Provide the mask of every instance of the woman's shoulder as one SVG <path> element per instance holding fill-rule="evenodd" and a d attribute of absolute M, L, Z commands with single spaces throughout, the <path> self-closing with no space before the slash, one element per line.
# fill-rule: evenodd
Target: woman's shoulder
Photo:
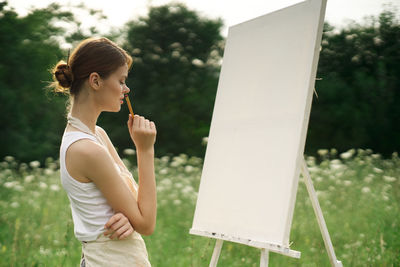
<path fill-rule="evenodd" d="M 72 156 L 74 157 L 72 158 L 80 159 L 80 158 L 84 159 L 98 156 L 102 156 L 104 154 L 105 150 L 103 146 L 97 142 L 91 139 L 87 138 L 83 138 L 76 141 L 69 146 L 68 150 L 68 154 Z"/>
<path fill-rule="evenodd" d="M 101 135 L 103 137 L 108 139 L 108 135 L 105 130 L 101 127 L 97 125 L 96 124 L 96 129 L 95 129 L 97 133 Z"/>
<path fill-rule="evenodd" d="M 93 174 L 100 169 L 106 167 L 110 167 L 110 157 L 105 147 L 94 140 L 84 138 L 86 139 L 80 139 L 75 142 L 71 144 L 66 153 L 66 164 L 69 165 L 70 171 L 70 175 L 73 177 L 81 177 L 82 180 L 76 179 L 81 182 L 95 181 L 93 180 L 97 176 Z M 86 180 L 83 179 L 90 179 Z"/>

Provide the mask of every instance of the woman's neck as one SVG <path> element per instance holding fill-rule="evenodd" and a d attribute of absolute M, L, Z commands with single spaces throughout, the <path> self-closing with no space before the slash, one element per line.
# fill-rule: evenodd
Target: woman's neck
<path fill-rule="evenodd" d="M 93 102 L 88 99 L 84 100 L 84 99 L 75 98 L 72 104 L 71 111 L 71 115 L 76 118 L 77 118 L 82 122 L 94 133 L 97 120 L 101 112 L 96 107 Z"/>

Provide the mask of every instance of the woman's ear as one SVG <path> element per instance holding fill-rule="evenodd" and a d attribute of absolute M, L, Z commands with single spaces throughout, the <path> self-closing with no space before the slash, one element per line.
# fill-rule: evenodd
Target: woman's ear
<path fill-rule="evenodd" d="M 96 72 L 94 72 L 89 75 L 88 83 L 89 81 L 89 86 L 95 90 L 99 90 L 101 85 L 102 80 L 101 79 L 100 75 Z"/>

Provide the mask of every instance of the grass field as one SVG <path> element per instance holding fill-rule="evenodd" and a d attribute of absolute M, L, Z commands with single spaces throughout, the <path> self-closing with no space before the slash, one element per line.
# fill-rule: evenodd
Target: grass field
<path fill-rule="evenodd" d="M 385 159 L 369 150 L 350 150 L 339 155 L 334 150 L 320 150 L 318 158 L 306 157 L 313 181 L 338 259 L 346 266 L 400 266 L 400 160 L 396 152 L 391 158 Z M 60 184 L 59 178 L 58 163 L 49 157 L 43 167 L 39 162 L 19 163 L 9 155 L 0 164 L 0 266 L 78 266 L 81 252 L 80 244 L 73 235 L 73 226 L 68 199 Z M 203 159 L 181 155 L 177 157 L 164 157 L 156 159 L 156 171 L 158 198 L 158 214 L 156 231 L 151 237 L 144 237 L 152 264 L 154 267 L 208 266 L 215 241 L 204 237 L 193 236 L 188 233 L 192 223 Z M 302 253 L 301 259 L 294 259 L 278 254 L 270 253 L 270 266 L 330 266 L 328 258 L 312 207 L 305 186 L 301 180 L 299 185 L 290 239 L 292 243 L 291 248 Z M 259 266 L 260 254 L 258 249 L 228 242 L 224 242 L 218 266 Z M 128 149 L 124 160 L 138 177 L 134 166 L 130 164 L 135 161 Z"/>

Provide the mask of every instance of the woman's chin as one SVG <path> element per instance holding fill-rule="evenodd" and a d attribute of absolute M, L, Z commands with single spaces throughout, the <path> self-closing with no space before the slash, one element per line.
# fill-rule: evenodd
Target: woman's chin
<path fill-rule="evenodd" d="M 118 105 L 120 106 L 116 106 L 108 109 L 104 111 L 108 112 L 119 112 L 121 109 L 121 105 Z"/>

